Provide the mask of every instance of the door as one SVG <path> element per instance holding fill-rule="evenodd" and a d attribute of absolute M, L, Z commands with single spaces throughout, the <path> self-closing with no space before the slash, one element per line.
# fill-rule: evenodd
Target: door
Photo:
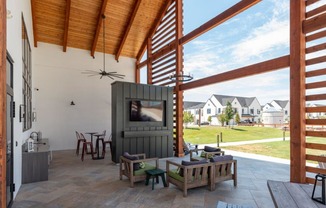
<path fill-rule="evenodd" d="M 13 200 L 14 187 L 13 174 L 13 122 L 14 112 L 13 91 L 13 61 L 8 52 L 7 53 L 6 78 L 6 84 L 7 82 L 6 89 L 7 94 L 6 99 L 7 104 L 6 115 L 6 169 L 6 189 L 7 207 L 11 207 Z"/>

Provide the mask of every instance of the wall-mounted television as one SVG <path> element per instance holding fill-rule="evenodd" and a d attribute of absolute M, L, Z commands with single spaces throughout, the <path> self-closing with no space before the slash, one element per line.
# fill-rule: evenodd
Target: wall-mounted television
<path fill-rule="evenodd" d="M 138 121 L 142 122 L 146 121 L 153 122 L 162 122 L 164 117 L 164 105 L 165 107 L 164 101 L 157 101 L 137 100 L 134 100 L 130 101 L 130 121 Z"/>

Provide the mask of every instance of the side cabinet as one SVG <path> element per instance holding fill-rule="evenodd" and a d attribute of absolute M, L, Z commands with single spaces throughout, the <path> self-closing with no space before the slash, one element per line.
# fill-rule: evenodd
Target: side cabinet
<path fill-rule="evenodd" d="M 42 139 L 37 142 L 34 146 L 34 152 L 25 152 L 25 149 L 23 144 L 22 161 L 22 184 L 48 180 L 48 169 L 50 157 L 50 149 L 48 141 L 48 139 Z"/>

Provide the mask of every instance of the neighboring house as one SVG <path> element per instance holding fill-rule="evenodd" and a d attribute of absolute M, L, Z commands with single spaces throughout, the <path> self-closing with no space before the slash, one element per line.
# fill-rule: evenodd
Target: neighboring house
<path fill-rule="evenodd" d="M 284 113 L 282 110 L 274 108 L 275 107 L 270 107 L 264 110 L 263 111 L 261 117 L 261 122 L 265 125 L 263 126 L 268 126 L 272 127 L 281 126 L 283 123 Z"/>
<path fill-rule="evenodd" d="M 326 118 L 326 112 L 313 112 L 311 113 L 307 113 L 307 117 L 311 119 L 317 119 Z M 308 105 L 307 103 L 307 107 L 325 107 L 325 105 L 319 104 L 313 104 L 309 103 Z"/>
<path fill-rule="evenodd" d="M 218 120 L 218 116 L 223 113 L 226 107 L 228 102 L 230 102 L 235 112 L 239 114 L 240 118 L 241 121 L 248 120 L 252 121 L 253 122 L 258 122 L 258 120 L 260 116 L 261 110 L 261 106 L 259 102 L 256 97 L 242 97 L 236 96 L 216 95 L 212 95 L 208 100 L 205 105 L 203 109 L 204 114 L 203 115 L 203 121 L 207 121 L 208 117 L 211 116 L 212 120 L 211 124 L 214 125 L 221 125 L 219 121 Z M 230 124 L 234 124 L 234 120 L 230 120 Z"/>
<path fill-rule="evenodd" d="M 203 114 L 203 108 L 205 104 L 205 102 L 200 102 L 184 101 L 184 111 L 186 111 L 190 113 L 194 116 L 194 120 L 193 124 L 197 124 L 201 123 L 201 119 Z"/>
<path fill-rule="evenodd" d="M 285 123 L 289 122 L 290 118 L 290 102 L 287 100 L 273 100 L 271 103 L 273 107 L 277 110 L 281 110 L 283 113 L 283 122 Z"/>

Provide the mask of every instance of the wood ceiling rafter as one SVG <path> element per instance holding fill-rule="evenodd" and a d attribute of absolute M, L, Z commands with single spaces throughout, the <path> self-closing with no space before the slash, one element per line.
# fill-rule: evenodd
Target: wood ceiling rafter
<path fill-rule="evenodd" d="M 108 1 L 109 0 L 103 0 L 100 11 L 98 16 L 97 25 L 93 41 L 91 51 L 91 55 L 94 59 L 94 56 L 98 40 L 99 34 L 101 29 L 102 23 L 103 22 L 102 19 L 102 15 L 106 14 L 105 13 L 106 8 Z"/>
<path fill-rule="evenodd" d="M 158 14 L 156 18 L 157 21 L 154 21 L 154 23 L 151 28 L 149 32 L 140 49 L 136 58 L 139 61 L 141 59 L 145 52 L 146 51 L 148 38 L 150 38 L 154 34 L 156 30 L 159 26 L 166 12 L 171 4 L 174 0 L 167 0 L 165 5 Z"/>
<path fill-rule="evenodd" d="M 68 37 L 69 27 L 70 14 L 71 0 L 66 0 L 66 8 L 65 25 L 64 31 L 63 46 L 63 51 L 66 52 L 67 48 Z"/>
<path fill-rule="evenodd" d="M 35 4 L 35 0 L 31 0 L 31 7 L 32 19 L 33 35 L 34 39 L 33 37 L 34 41 L 34 47 L 37 47 L 37 41 L 38 37 L 37 39 L 36 24 L 36 19 Z"/>
<path fill-rule="evenodd" d="M 124 34 L 124 35 L 120 43 L 117 51 L 115 57 L 116 61 L 118 61 L 122 50 L 126 40 L 129 34 L 131 28 L 133 24 L 135 18 L 137 14 L 139 8 L 142 1 L 143 0 L 137 0 L 135 3 L 134 9 L 132 13 L 131 17 L 129 21 L 125 31 Z"/>

